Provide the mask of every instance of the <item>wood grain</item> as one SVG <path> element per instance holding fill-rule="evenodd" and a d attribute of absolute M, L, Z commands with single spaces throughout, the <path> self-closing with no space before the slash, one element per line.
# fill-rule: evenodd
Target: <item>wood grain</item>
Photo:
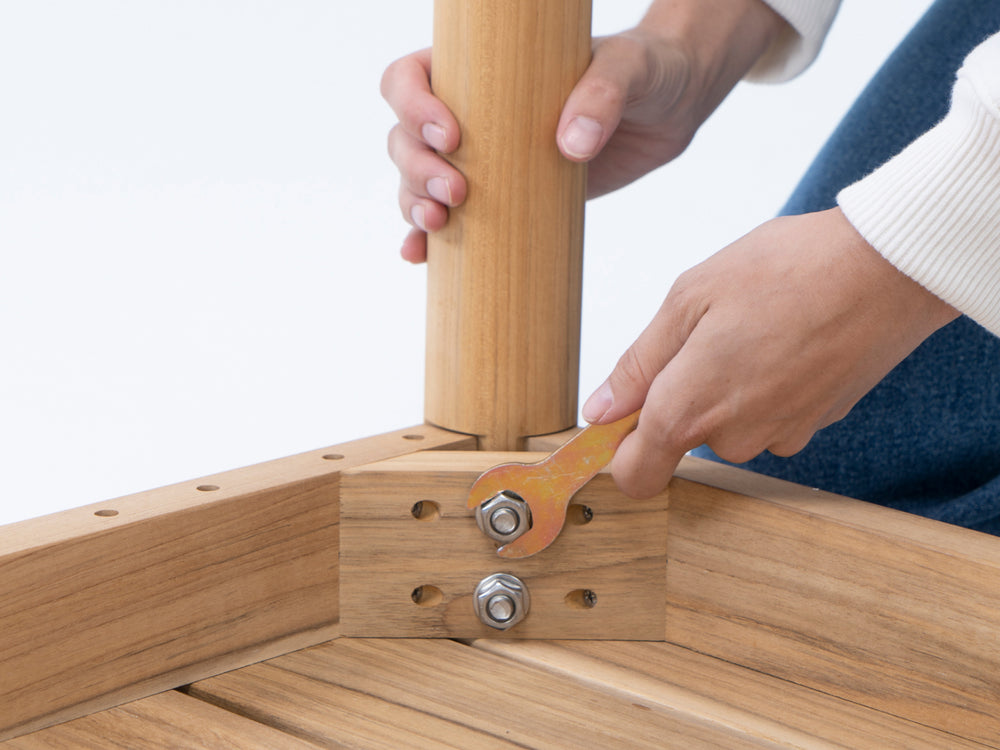
<path fill-rule="evenodd" d="M 478 582 L 492 572 L 514 573 L 528 585 L 532 604 L 528 618 L 501 635 L 510 638 L 663 638 L 667 526 L 667 506 L 665 493 L 643 502 L 627 498 L 617 490 L 608 474 L 600 474 L 579 492 L 573 502 L 592 508 L 593 520 L 585 525 L 568 524 L 550 548 L 530 558 L 501 559 L 495 554 L 496 544 L 482 534 L 466 504 L 471 484 L 486 469 L 503 462 L 539 460 L 541 454 L 435 452 L 376 463 L 343 473 L 341 498 L 342 633 L 353 636 L 428 637 L 498 637 L 502 633 L 480 623 L 473 610 L 472 593 Z M 433 606 L 418 606 L 410 597 L 415 588 L 430 585 L 442 591 L 441 602 Z M 589 609 L 566 603 L 568 593 L 583 590 L 596 592 L 596 606 Z M 432 520 L 416 520 L 410 510 L 417 501 L 437 503 L 439 514 Z"/>
<path fill-rule="evenodd" d="M 425 419 L 433 424 L 480 437 L 485 450 L 520 450 L 523 436 L 555 432 L 574 425 L 577 414 L 585 168 L 562 157 L 555 144 L 556 127 L 563 104 L 590 59 L 590 0 L 507 0 L 501 3 L 481 0 L 435 0 L 433 83 L 436 94 L 449 106 L 461 126 L 461 146 L 448 157 L 466 177 L 469 192 L 463 205 L 453 210 L 446 228 L 429 236 Z"/>
<path fill-rule="evenodd" d="M 856 750 L 981 750 L 984 745 L 938 730 L 743 667 L 667 643 L 567 641 L 517 641 L 477 640 L 471 645 L 510 660 L 628 694 L 643 705 L 662 705 L 699 721 L 730 730 L 748 738 L 768 739 L 785 747 L 818 750 L 849 748 Z"/>
<path fill-rule="evenodd" d="M 906 719 L 992 745 L 1000 745 L 1000 547 L 994 537 L 696 459 L 686 459 L 671 486 L 671 520 L 669 544 L 667 640 Z"/>
<path fill-rule="evenodd" d="M 587 676 L 559 673 L 519 663 L 448 640 L 342 639 L 193 685 L 190 693 L 321 744 L 362 748 L 474 748 L 484 747 L 637 749 L 675 747 L 693 750 L 727 748 L 778 748 L 779 742 L 747 736 L 659 704 L 637 700 L 633 694 L 588 680 Z M 271 696 L 278 691 L 291 698 L 275 702 Z M 293 699 L 298 692 L 304 697 L 300 703 Z"/>
<path fill-rule="evenodd" d="M 56 748 L 72 748 L 76 750 L 108 750 L 114 748 L 125 750 L 292 750 L 316 750 L 317 746 L 266 725 L 260 724 L 175 691 L 163 693 L 0 743 L 3 750 L 52 750 Z"/>
<path fill-rule="evenodd" d="M 154 693 L 201 677 L 336 637 L 338 612 L 338 496 L 340 471 L 375 459 L 433 447 L 474 448 L 473 440 L 431 427 L 419 426 L 3 527 L 0 538 L 0 739 Z"/>
<path fill-rule="evenodd" d="M 282 668 L 280 662 L 266 662 L 196 683 L 187 689 L 190 695 L 220 707 L 258 723 L 310 741 L 322 747 L 387 748 L 509 748 L 517 745 L 467 725 L 431 714 L 356 687 L 348 681 L 338 682 L 338 671 L 331 669 L 329 675 L 319 679 Z M 423 680 L 413 680 L 414 692 L 423 689 Z M 372 669 L 377 670 L 380 665 L 372 663 Z"/>
<path fill-rule="evenodd" d="M 543 435 L 529 436 L 525 441 L 525 450 L 531 452 L 536 452 L 549 453 L 553 452 L 578 434 L 582 428 L 574 425 L 573 427 L 554 433 Z"/>

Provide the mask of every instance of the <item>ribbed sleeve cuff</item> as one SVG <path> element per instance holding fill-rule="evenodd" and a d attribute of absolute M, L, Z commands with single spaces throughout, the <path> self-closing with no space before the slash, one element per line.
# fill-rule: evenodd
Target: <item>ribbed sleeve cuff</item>
<path fill-rule="evenodd" d="M 945 120 L 869 176 L 841 191 L 837 201 L 848 219 L 873 247 L 904 273 L 994 333 L 1000 335 L 1000 112 L 983 87 L 961 74 L 954 90 L 951 108 Z"/>
<path fill-rule="evenodd" d="M 761 57 L 747 75 L 746 80 L 765 83 L 780 82 L 793 78 L 807 68 L 817 56 L 840 5 L 840 0 L 764 0 L 770 7 L 787 21 L 789 26 Z"/>

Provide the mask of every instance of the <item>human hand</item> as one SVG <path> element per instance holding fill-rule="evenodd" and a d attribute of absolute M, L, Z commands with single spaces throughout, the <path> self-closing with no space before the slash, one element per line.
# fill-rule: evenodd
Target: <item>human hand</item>
<path fill-rule="evenodd" d="M 631 497 L 647 497 L 663 489 L 685 452 L 704 443 L 725 460 L 740 464 L 767 450 L 784 457 L 802 450 L 817 430 L 844 417 L 856 403 L 930 334 L 958 316 L 957 311 L 891 265 L 860 236 L 837 207 L 825 212 L 780 218 L 765 224 L 680 276 L 651 323 L 621 359 L 609 378 L 584 405 L 583 414 L 590 421 L 608 423 L 643 407 L 638 427 L 621 445 L 612 461 L 612 473 L 619 487 Z"/>
<path fill-rule="evenodd" d="M 396 61 L 387 68 L 382 77 L 381 92 L 400 120 L 390 131 L 388 139 L 389 156 L 401 172 L 399 203 L 405 220 L 413 226 L 404 241 L 401 251 L 403 259 L 416 263 L 426 260 L 426 232 L 441 229 L 448 219 L 448 206 L 457 206 L 464 200 L 467 187 L 463 175 L 439 154 L 449 154 L 458 147 L 460 139 L 458 123 L 446 105 L 434 96 L 430 88 L 431 50 L 427 48 L 411 54 Z"/>
<path fill-rule="evenodd" d="M 760 0 L 729 0 L 722 4 L 708 0 L 656 0 L 641 23 L 629 31 L 595 40 L 592 61 L 565 104 L 556 132 L 557 146 L 567 159 L 588 163 L 588 198 L 618 189 L 676 157 L 685 149 L 700 125 L 759 57 L 785 22 Z M 431 56 L 429 48 L 409 55 L 388 66 L 380 90 L 400 121 L 389 133 L 389 154 L 401 173 L 399 204 L 406 221 L 412 225 L 400 252 L 411 263 L 426 260 L 426 232 L 441 229 L 448 220 L 448 209 L 462 204 L 468 188 L 464 176 L 442 157 L 458 148 L 460 138 L 459 125 L 450 111 L 430 90 Z"/>

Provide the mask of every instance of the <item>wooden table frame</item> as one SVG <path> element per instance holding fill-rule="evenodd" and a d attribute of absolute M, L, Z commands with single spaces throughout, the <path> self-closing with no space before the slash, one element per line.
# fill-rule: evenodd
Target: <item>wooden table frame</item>
<path fill-rule="evenodd" d="M 417 427 L 6 526 L 0 558 L 0 687 L 0 738 L 11 737 L 335 638 L 338 634 L 338 490 L 340 470 L 416 450 L 470 450 L 474 440 L 424 425 Z M 686 459 L 669 488 L 666 642 L 991 746 L 1000 746 L 1000 638 L 1000 542 L 993 537 L 697 459 Z M 561 438 L 531 440 L 528 447 L 544 450 Z"/>
<path fill-rule="evenodd" d="M 0 544 L 0 739 L 6 739 L 337 638 L 339 613 L 339 505 L 341 473 L 418 451 L 549 450 L 565 439 L 575 417 L 580 223 L 582 219 L 582 169 L 547 157 L 531 156 L 521 166 L 476 155 L 477 135 L 469 136 L 469 147 L 470 203 L 464 224 L 459 211 L 432 257 L 429 335 L 428 420 L 449 429 L 426 424 L 3 527 Z M 686 459 L 670 487 L 663 641 L 790 685 L 800 685 L 983 746 L 1000 747 L 1000 539 L 696 459 Z M 497 79 L 517 80 L 525 68 L 558 71 L 543 85 L 528 88 L 558 107 L 586 60 L 588 0 L 553 0 L 538 4 L 543 20 L 526 25 L 515 15 L 521 3 L 483 4 L 438 0 L 435 71 L 442 89 L 467 90 L 467 72 L 490 70 Z M 460 38 L 479 23 L 516 44 L 541 29 L 561 42 L 543 49 L 542 60 L 515 55 L 471 65 L 468 58 L 485 50 Z M 545 158 L 553 172 L 528 183 L 528 196 L 507 203 L 515 215 L 496 213 L 496 200 L 477 203 L 478 180 L 505 180 Z M 500 122 L 490 144 L 505 131 L 516 133 L 514 154 L 535 154 L 537 131 Z M 459 247 L 485 242 L 504 221 L 516 228 L 495 240 L 478 261 Z M 529 197 L 547 192 L 561 199 L 540 221 Z M 471 134 L 482 111 L 471 98 L 466 108 L 453 104 Z M 538 242 L 562 246 L 556 262 L 531 260 Z M 547 295 L 542 282 L 562 287 L 555 306 L 532 307 Z M 509 313 L 508 294 L 524 288 L 524 315 Z M 550 109 L 539 121 L 549 149 L 554 124 Z M 524 659 L 549 659 L 542 644 L 518 653 Z M 536 352 L 551 354 L 555 345 L 563 366 L 552 368 Z M 495 369 L 480 345 L 502 352 Z M 470 361 L 493 374 L 469 377 Z M 636 667 L 620 664 L 615 679 L 635 673 Z M 481 162 L 487 177 L 472 175 Z M 516 16 L 501 17 L 501 4 Z"/>

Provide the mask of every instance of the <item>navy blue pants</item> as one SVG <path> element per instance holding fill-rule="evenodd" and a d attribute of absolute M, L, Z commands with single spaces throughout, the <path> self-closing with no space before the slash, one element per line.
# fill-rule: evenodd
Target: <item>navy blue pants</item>
<path fill-rule="evenodd" d="M 846 418 L 820 431 L 803 451 L 788 459 L 766 453 L 741 466 L 758 472 L 994 534 L 1000 534 L 1000 339 L 963 316 L 931 336 L 855 406 Z M 833 208 L 839 190 L 869 173 L 943 118 L 948 109 L 955 74 L 967 54 L 983 39 L 1000 29 L 1000 2 L 985 0 L 937 0 L 866 87 L 799 184 L 781 213 L 796 214 Z M 704 446 L 694 454 L 720 460 Z"/>

